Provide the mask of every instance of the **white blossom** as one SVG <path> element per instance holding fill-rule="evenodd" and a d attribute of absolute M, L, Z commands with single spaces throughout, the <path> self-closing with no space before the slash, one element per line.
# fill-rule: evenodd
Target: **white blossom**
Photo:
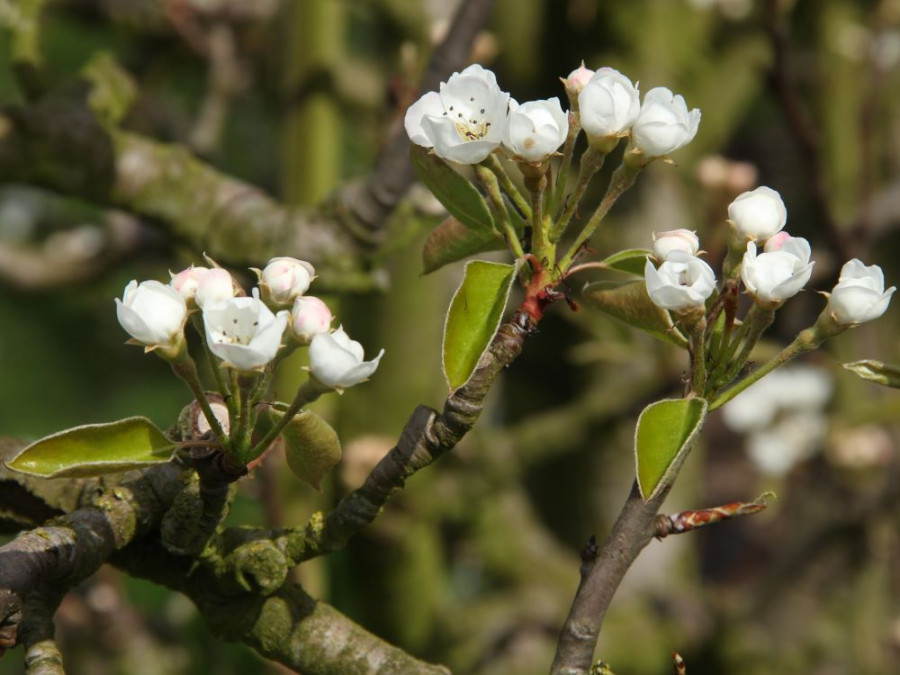
<path fill-rule="evenodd" d="M 349 387 L 366 380 L 374 373 L 384 353 L 383 348 L 374 359 L 365 362 L 363 349 L 359 342 L 351 340 L 341 326 L 332 333 L 325 332 L 316 334 L 312 339 L 309 349 L 310 370 L 315 378 L 324 385 L 338 389 Z"/>
<path fill-rule="evenodd" d="M 715 275 L 712 269 L 705 261 L 680 251 L 675 251 L 657 269 L 648 258 L 645 267 L 645 280 L 648 294 L 653 302 L 661 308 L 678 312 L 702 308 L 707 298 L 712 294 L 716 284 Z"/>
<path fill-rule="evenodd" d="M 435 153 L 441 157 L 464 164 L 475 164 L 484 160 L 500 145 L 507 122 L 509 94 L 499 89 L 494 73 L 475 63 L 461 72 L 452 74 L 446 83 L 441 83 L 439 92 L 427 92 L 408 109 L 404 121 L 406 130 L 413 143 L 428 148 L 433 148 Z"/>
<path fill-rule="evenodd" d="M 660 261 L 666 260 L 670 254 L 676 251 L 680 251 L 691 256 L 696 255 L 699 250 L 700 245 L 699 240 L 695 232 L 684 228 L 680 228 L 675 230 L 656 232 L 652 233 L 653 241 L 653 252 L 656 258 Z"/>
<path fill-rule="evenodd" d="M 270 260 L 264 269 L 258 273 L 263 297 L 276 305 L 288 305 L 296 298 L 303 295 L 308 289 L 315 276 L 315 269 L 310 263 L 290 257 L 277 257 Z"/>
<path fill-rule="evenodd" d="M 842 268 L 838 283 L 833 289 L 826 309 L 838 324 L 848 326 L 856 325 L 880 317 L 887 309 L 890 299 L 896 288 L 892 286 L 885 291 L 883 273 L 879 265 L 865 266 L 858 258 L 846 262 Z"/>
<path fill-rule="evenodd" d="M 511 99 L 509 116 L 502 142 L 514 159 L 531 163 L 540 163 L 556 151 L 565 141 L 568 134 L 568 116 L 562 109 L 558 98 L 526 102 L 520 105 Z"/>
<path fill-rule="evenodd" d="M 778 192 L 766 186 L 760 186 L 754 190 L 742 193 L 728 206 L 728 213 L 729 219 L 736 232 L 740 237 L 757 241 L 766 240 L 782 230 L 786 224 L 787 214 L 786 208 Z"/>
<path fill-rule="evenodd" d="M 567 77 L 563 79 L 563 83 L 570 101 L 574 100 L 577 101 L 580 93 L 594 75 L 595 71 L 586 67 L 582 61 L 581 65 L 577 68 L 569 73 Z"/>
<path fill-rule="evenodd" d="M 785 240 L 779 240 L 780 248 L 757 255 L 756 243 L 748 242 L 741 266 L 741 277 L 748 291 L 757 303 L 773 310 L 798 293 L 809 280 L 814 263 L 809 262 L 811 251 L 809 243 L 803 237 L 789 237 Z"/>
<path fill-rule="evenodd" d="M 122 299 L 116 298 L 117 316 L 119 323 L 134 340 L 149 347 L 171 346 L 180 340 L 187 314 L 185 298 L 177 291 L 169 286 L 157 281 L 144 281 L 139 284 L 133 279 L 124 290 Z"/>
<path fill-rule="evenodd" d="M 241 371 L 256 371 L 268 364 L 276 355 L 281 345 L 281 339 L 288 322 L 289 313 L 283 310 L 276 315 L 258 298 L 258 292 L 254 289 L 254 297 L 235 297 L 203 308 L 203 318 L 207 343 L 211 351 L 229 366 Z"/>
<path fill-rule="evenodd" d="M 689 143 L 696 135 L 701 117 L 700 109 L 688 110 L 684 98 L 663 87 L 657 87 L 646 93 L 638 115 L 632 126 L 632 138 L 635 147 L 648 157 L 665 156 Z"/>
<path fill-rule="evenodd" d="M 637 118 L 641 110 L 639 91 L 630 79 L 613 68 L 606 67 L 597 70 L 578 95 L 578 102 L 581 125 L 588 137 L 604 138 L 624 136 Z"/>

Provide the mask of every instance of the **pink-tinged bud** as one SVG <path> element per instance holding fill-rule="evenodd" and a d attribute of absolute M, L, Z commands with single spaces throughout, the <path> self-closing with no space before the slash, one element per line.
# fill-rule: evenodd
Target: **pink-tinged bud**
<path fill-rule="evenodd" d="M 654 254 L 659 261 L 663 261 L 667 260 L 672 252 L 676 251 L 680 251 L 692 256 L 696 255 L 699 250 L 699 240 L 695 232 L 682 228 L 674 230 L 653 233 L 653 250 Z"/>
<path fill-rule="evenodd" d="M 290 326 L 292 333 L 297 340 L 303 344 L 309 344 L 315 335 L 329 331 L 333 316 L 327 305 L 321 299 L 311 296 L 302 296 L 295 299 L 291 312 Z"/>
<path fill-rule="evenodd" d="M 581 65 L 567 76 L 564 81 L 566 92 L 570 99 L 573 97 L 577 99 L 577 96 L 594 75 L 595 71 L 584 66 L 583 60 Z"/>
<path fill-rule="evenodd" d="M 264 301 L 279 306 L 287 306 L 296 298 L 303 295 L 308 289 L 310 284 L 315 277 L 315 269 L 310 263 L 290 257 L 279 257 L 270 260 L 266 267 L 259 273 L 260 285 Z"/>
<path fill-rule="evenodd" d="M 200 281 L 209 271 L 209 268 L 192 266 L 175 274 L 171 275 L 170 286 L 181 294 L 187 301 L 194 300 Z"/>
<path fill-rule="evenodd" d="M 213 268 L 201 276 L 195 294 L 195 302 L 201 308 L 229 301 L 234 297 L 234 282 L 227 270 L 220 268 Z"/>
<path fill-rule="evenodd" d="M 767 253 L 781 250 L 786 242 L 792 238 L 790 234 L 785 231 L 781 231 L 770 237 L 766 242 L 763 250 Z"/>

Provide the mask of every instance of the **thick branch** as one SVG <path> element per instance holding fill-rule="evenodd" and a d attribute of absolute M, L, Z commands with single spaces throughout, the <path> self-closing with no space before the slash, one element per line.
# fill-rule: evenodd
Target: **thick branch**
<path fill-rule="evenodd" d="M 649 502 L 643 502 L 636 482 L 613 528 L 592 564 L 584 566 L 582 580 L 559 639 L 556 655 L 551 670 L 551 675 L 589 675 L 596 643 L 605 614 L 619 585 L 633 562 L 655 534 L 655 516 L 666 495 L 665 491 Z"/>

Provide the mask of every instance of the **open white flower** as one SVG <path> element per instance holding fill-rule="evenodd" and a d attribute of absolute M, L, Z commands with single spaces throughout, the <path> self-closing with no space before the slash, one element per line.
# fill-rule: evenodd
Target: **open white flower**
<path fill-rule="evenodd" d="M 531 163 L 540 163 L 556 151 L 565 141 L 568 134 L 568 116 L 562 109 L 558 97 L 545 100 L 526 102 L 520 105 L 511 98 L 509 117 L 503 137 L 503 144 L 515 160 Z"/>
<path fill-rule="evenodd" d="M 296 298 L 303 295 L 308 289 L 315 276 L 315 269 L 310 263 L 290 257 L 277 257 L 270 260 L 264 269 L 258 273 L 263 297 L 276 305 L 287 306 Z"/>
<path fill-rule="evenodd" d="M 653 252 L 656 258 L 661 261 L 668 259 L 669 255 L 677 250 L 692 256 L 696 255 L 699 250 L 700 245 L 699 240 L 695 232 L 684 228 L 680 228 L 675 230 L 658 232 L 652 233 L 653 243 Z"/>
<path fill-rule="evenodd" d="M 780 248 L 757 255 L 756 243 L 748 242 L 741 268 L 741 276 L 747 290 L 757 303 L 766 308 L 775 309 L 799 292 L 809 280 L 814 263 L 809 262 L 811 251 L 809 243 L 803 237 L 789 237 L 783 241 L 779 240 Z"/>
<path fill-rule="evenodd" d="M 716 284 L 715 275 L 712 269 L 705 261 L 680 251 L 674 251 L 657 269 L 648 258 L 645 267 L 645 280 L 648 294 L 654 303 L 664 309 L 681 312 L 703 308 L 706 300 L 712 293 Z"/>
<path fill-rule="evenodd" d="M 605 67 L 597 70 L 578 95 L 578 101 L 581 124 L 589 139 L 617 138 L 625 135 L 637 118 L 641 109 L 639 93 L 629 78 L 612 68 Z"/>
<path fill-rule="evenodd" d="M 404 122 L 406 130 L 412 142 L 427 148 L 433 148 L 435 153 L 441 157 L 464 164 L 475 164 L 484 160 L 500 145 L 507 122 L 509 94 L 499 89 L 494 73 L 474 63 L 459 73 L 453 73 L 446 83 L 441 83 L 439 92 L 427 92 L 407 110 Z"/>
<path fill-rule="evenodd" d="M 637 118 L 632 126 L 632 135 L 634 146 L 648 157 L 658 157 L 667 155 L 689 143 L 695 136 L 698 130 L 701 117 L 701 111 L 695 108 L 689 111 L 683 97 L 664 87 L 657 87 L 646 93 Z"/>
<path fill-rule="evenodd" d="M 202 310 L 207 343 L 211 351 L 224 361 L 226 365 L 241 371 L 259 370 L 273 360 L 281 345 L 281 339 L 288 322 L 289 313 L 283 310 L 276 315 L 258 298 L 258 291 L 254 289 L 254 297 L 237 297 L 209 305 Z"/>
<path fill-rule="evenodd" d="M 883 272 L 878 265 L 867 266 L 858 259 L 851 259 L 842 268 L 838 283 L 832 290 L 826 310 L 839 325 L 850 326 L 873 320 L 883 315 L 889 305 L 890 299 L 896 288 L 892 286 L 885 291 Z"/>
<path fill-rule="evenodd" d="M 185 299 L 179 292 L 169 286 L 157 281 L 144 281 L 139 284 L 133 279 L 124 290 L 122 299 L 116 298 L 117 316 L 119 323 L 134 340 L 150 348 L 173 346 L 181 339 L 187 312 Z"/>
<path fill-rule="evenodd" d="M 352 340 L 341 327 L 331 333 L 318 333 L 312 339 L 309 349 L 310 370 L 315 378 L 324 385 L 338 389 L 349 387 L 366 380 L 374 373 L 384 353 L 383 348 L 376 357 L 369 361 L 364 361 L 364 352 L 360 343 Z"/>
<path fill-rule="evenodd" d="M 729 220 L 737 233 L 740 237 L 757 241 L 766 240 L 782 230 L 786 223 L 787 213 L 785 205 L 778 192 L 766 186 L 761 186 L 753 190 L 742 193 L 728 207 Z"/>

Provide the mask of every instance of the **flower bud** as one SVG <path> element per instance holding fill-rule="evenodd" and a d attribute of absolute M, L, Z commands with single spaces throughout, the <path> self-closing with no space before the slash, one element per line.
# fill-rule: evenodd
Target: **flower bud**
<path fill-rule="evenodd" d="M 579 94 L 594 75 L 595 71 L 585 67 L 583 60 L 581 66 L 569 73 L 569 74 L 563 81 L 566 93 L 572 108 L 577 110 Z"/>
<path fill-rule="evenodd" d="M 330 324 L 333 319 L 331 311 L 323 301 L 313 296 L 302 296 L 295 299 L 291 312 L 290 326 L 292 333 L 297 340 L 303 344 L 309 344 L 314 336 L 330 330 Z"/>
<path fill-rule="evenodd" d="M 633 145 L 647 157 L 656 157 L 665 156 L 689 143 L 695 136 L 699 127 L 701 116 L 700 110 L 696 108 L 688 111 L 684 98 L 663 87 L 650 89 L 645 95 L 639 114 L 632 127 Z"/>
<path fill-rule="evenodd" d="M 770 251 L 767 244 L 765 253 L 757 255 L 756 243 L 749 242 L 741 266 L 741 276 L 749 294 L 753 297 L 755 302 L 768 309 L 775 309 L 799 292 L 809 280 L 814 263 L 809 262 L 811 251 L 809 244 L 805 238 L 788 236 L 785 241 L 783 237 L 780 248 Z"/>
<path fill-rule="evenodd" d="M 786 208 L 778 192 L 766 186 L 761 186 L 752 191 L 745 192 L 737 197 L 728 207 L 729 219 L 737 234 L 742 239 L 758 241 L 765 240 L 782 230 L 786 223 L 787 213 Z"/>
<path fill-rule="evenodd" d="M 624 136 L 637 118 L 641 110 L 638 90 L 628 78 L 614 68 L 599 68 L 578 95 L 578 102 L 581 124 L 592 147 L 599 144 L 599 149 L 608 151 L 610 142 Z"/>
<path fill-rule="evenodd" d="M 358 342 L 351 340 L 341 327 L 332 333 L 323 332 L 314 336 L 309 348 L 310 369 L 314 378 L 324 385 L 337 389 L 349 387 L 366 380 L 374 373 L 384 353 L 383 348 L 376 357 L 369 361 L 364 361 L 364 350 Z"/>
<path fill-rule="evenodd" d="M 201 279 L 210 271 L 207 267 L 193 266 L 171 275 L 170 286 L 177 291 L 189 302 L 195 299 L 196 292 Z"/>
<path fill-rule="evenodd" d="M 680 251 L 674 251 L 657 269 L 648 258 L 645 267 L 645 280 L 648 294 L 653 302 L 661 308 L 678 312 L 685 312 L 704 308 L 706 299 L 712 294 L 716 284 L 715 275 L 711 267 L 704 261 Z"/>
<path fill-rule="evenodd" d="M 202 308 L 231 300 L 234 296 L 234 282 L 227 270 L 220 268 L 212 268 L 200 277 L 195 293 L 195 300 L 198 306 Z"/>
<path fill-rule="evenodd" d="M 177 291 L 170 287 L 157 281 L 144 281 L 139 284 L 133 279 L 126 287 L 121 300 L 116 297 L 117 315 L 118 321 L 134 340 L 152 349 L 158 347 L 173 347 L 181 340 L 183 328 L 187 314 L 187 309 L 184 297 Z"/>
<path fill-rule="evenodd" d="M 568 115 L 562 110 L 558 97 L 541 101 L 530 101 L 520 105 L 511 98 L 508 123 L 503 136 L 503 144 L 515 160 L 533 164 L 539 164 L 551 156 L 565 141 L 568 134 Z"/>
<path fill-rule="evenodd" d="M 767 253 L 781 250 L 787 242 L 793 238 L 786 231 L 782 230 L 771 237 L 765 242 L 764 251 Z"/>
<path fill-rule="evenodd" d="M 260 287 L 263 299 L 277 306 L 289 306 L 295 298 L 303 295 L 308 289 L 315 276 L 315 269 L 310 263 L 289 257 L 278 257 L 269 261 L 265 268 L 259 273 Z"/>
<path fill-rule="evenodd" d="M 679 251 L 683 252 L 690 256 L 696 255 L 699 250 L 699 239 L 694 231 L 682 228 L 674 230 L 652 233 L 653 241 L 653 251 L 656 258 L 660 261 L 665 261 L 673 251 Z"/>
<path fill-rule="evenodd" d="M 878 318 L 885 312 L 896 288 L 892 286 L 885 291 L 883 271 L 878 265 L 866 266 L 858 259 L 852 259 L 843 265 L 837 286 L 832 289 L 826 311 L 840 326 L 852 326 Z"/>

